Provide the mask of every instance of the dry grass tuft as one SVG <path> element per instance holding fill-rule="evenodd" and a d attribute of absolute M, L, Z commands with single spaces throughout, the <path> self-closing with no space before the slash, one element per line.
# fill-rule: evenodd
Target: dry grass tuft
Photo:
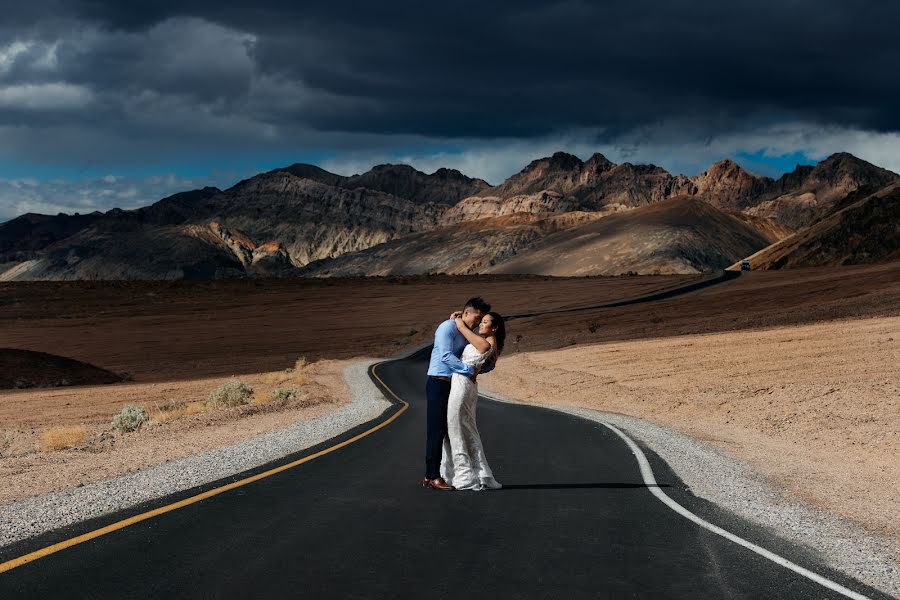
<path fill-rule="evenodd" d="M 185 409 L 185 415 L 190 416 L 203 413 L 207 410 L 206 406 L 204 402 L 194 402 L 187 405 Z"/>
<path fill-rule="evenodd" d="M 305 356 L 299 356 L 295 362 L 294 369 L 298 371 L 303 369 L 311 363 L 307 360 Z"/>
<path fill-rule="evenodd" d="M 280 372 L 272 372 L 265 375 L 262 379 L 263 385 L 268 386 L 277 386 L 281 384 L 290 379 L 291 375 L 290 373 Z"/>
<path fill-rule="evenodd" d="M 153 423 L 163 423 L 171 421 L 186 415 L 187 403 L 179 400 L 170 399 L 163 403 L 157 405 L 151 412 L 150 418 Z"/>
<path fill-rule="evenodd" d="M 260 391 L 255 393 L 255 394 L 251 400 L 251 405 L 261 405 L 269 403 L 272 399 L 270 395 L 265 394 Z"/>
<path fill-rule="evenodd" d="M 294 375 L 290 380 L 294 385 L 298 385 L 300 386 L 308 384 L 310 382 L 310 378 L 304 374 L 300 373 Z"/>
<path fill-rule="evenodd" d="M 151 421 L 155 423 L 165 423 L 179 418 L 187 414 L 187 408 L 174 408 L 176 409 L 164 410 L 154 410 L 151 415 Z"/>
<path fill-rule="evenodd" d="M 40 449 L 43 451 L 54 451 L 73 447 L 85 443 L 87 439 L 87 429 L 82 425 L 74 426 L 58 426 L 50 428 L 41 435 L 40 440 Z"/>

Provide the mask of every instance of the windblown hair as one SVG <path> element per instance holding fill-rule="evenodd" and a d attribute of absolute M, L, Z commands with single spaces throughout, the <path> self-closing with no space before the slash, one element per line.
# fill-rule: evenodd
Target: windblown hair
<path fill-rule="evenodd" d="M 502 353 L 506 336 L 506 331 L 505 320 L 498 312 L 488 312 L 487 314 L 492 317 L 492 323 L 497 329 L 495 333 L 497 344 L 497 354 Z"/>
<path fill-rule="evenodd" d="M 470 308 L 481 311 L 483 313 L 489 313 L 491 309 L 491 305 L 484 300 L 480 297 L 473 297 L 468 300 L 463 309 Z"/>

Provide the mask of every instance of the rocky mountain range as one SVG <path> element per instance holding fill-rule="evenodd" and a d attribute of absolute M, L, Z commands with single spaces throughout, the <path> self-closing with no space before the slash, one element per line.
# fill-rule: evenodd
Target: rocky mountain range
<path fill-rule="evenodd" d="M 720 268 L 817 223 L 854 198 L 866 196 L 898 180 L 897 175 L 842 152 L 811 166 L 800 166 L 776 180 L 749 173 L 732 160 L 719 161 L 698 176 L 673 175 L 654 165 L 615 164 L 597 153 L 586 161 L 561 152 L 536 160 L 496 187 L 446 168 L 428 175 L 405 165 L 378 165 L 366 173 L 345 177 L 312 165 L 298 164 L 253 176 L 226 190 L 207 188 L 174 195 L 145 208 L 79 215 L 24 215 L 0 225 L 0 280 L 67 279 L 155 279 L 501 272 L 542 273 L 560 275 L 642 272 L 696 272 Z"/>
<path fill-rule="evenodd" d="M 831 214 L 775 244 L 767 247 L 750 257 L 751 263 L 758 269 L 777 269 L 804 266 L 840 266 L 892 260 L 900 260 L 900 181 L 871 194 L 856 194 L 837 204 Z"/>

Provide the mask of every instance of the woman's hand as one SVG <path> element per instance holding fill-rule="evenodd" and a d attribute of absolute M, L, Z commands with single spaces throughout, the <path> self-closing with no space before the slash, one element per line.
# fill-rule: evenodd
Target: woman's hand
<path fill-rule="evenodd" d="M 463 312 L 461 311 L 455 311 L 450 315 L 449 319 L 454 320 L 462 317 Z"/>

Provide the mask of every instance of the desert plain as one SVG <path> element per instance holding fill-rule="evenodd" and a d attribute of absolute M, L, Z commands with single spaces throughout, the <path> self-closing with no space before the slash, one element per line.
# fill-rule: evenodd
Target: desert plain
<path fill-rule="evenodd" d="M 426 276 L 403 278 L 173 282 L 41 282 L 0 284 L 0 346 L 62 355 L 127 376 L 115 384 L 0 390 L 0 504 L 95 481 L 243 440 L 334 409 L 349 397 L 341 376 L 343 366 L 365 357 L 388 357 L 428 342 L 437 323 L 471 296 L 482 295 L 504 314 L 576 308 L 639 296 L 698 280 L 701 276 L 642 276 L 566 278 L 505 276 Z M 644 418 L 703 440 L 749 463 L 760 476 L 795 498 L 853 521 L 879 537 L 900 545 L 896 515 L 900 513 L 900 374 L 900 261 L 874 265 L 748 273 L 737 279 L 682 296 L 643 304 L 539 315 L 510 321 L 506 350 L 495 372 L 479 379 L 486 389 L 526 402 L 583 406 Z M 204 410 L 201 405 L 212 390 L 234 376 L 255 388 L 253 403 L 232 409 Z M 134 433 L 111 432 L 109 421 L 126 404 L 140 404 L 150 412 L 151 422 Z M 52 451 L 41 440 L 49 429 L 81 426 L 86 435 L 68 447 Z M 271 389 L 287 384 L 299 386 L 302 400 L 282 405 L 265 401 Z M 183 403 L 183 409 L 166 415 L 158 408 L 171 400 Z"/>

